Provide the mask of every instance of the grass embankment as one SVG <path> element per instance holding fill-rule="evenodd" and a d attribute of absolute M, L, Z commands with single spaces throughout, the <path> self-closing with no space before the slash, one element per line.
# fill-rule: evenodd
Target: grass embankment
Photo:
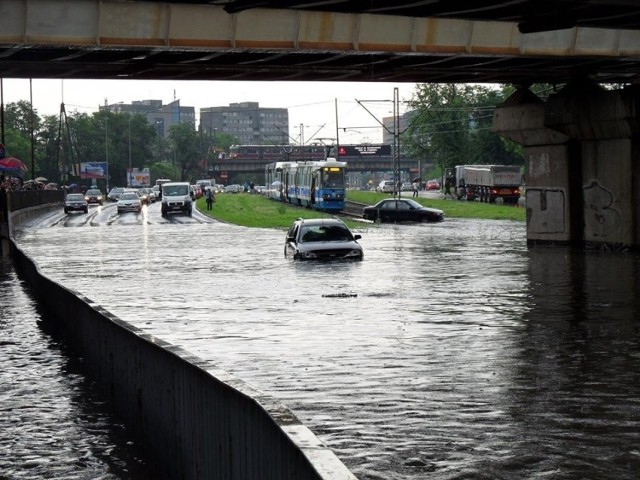
<path fill-rule="evenodd" d="M 206 202 L 204 198 L 198 199 L 196 205 L 201 212 L 219 220 L 243 226 L 267 228 L 288 228 L 298 218 L 317 218 L 321 216 L 332 216 L 304 208 L 298 208 L 271 200 L 261 195 L 244 193 L 225 193 L 216 195 L 216 200 L 211 211 L 206 211 Z"/>
<path fill-rule="evenodd" d="M 274 201 L 260 195 L 251 195 L 246 193 L 216 195 L 216 202 L 211 211 L 206 211 L 206 203 L 204 198 L 198 199 L 196 206 L 201 212 L 219 220 L 247 227 L 274 228 L 288 228 L 296 218 L 314 218 L 331 215 L 303 208 L 299 208 Z M 422 205 L 443 210 L 448 218 L 466 218 L 512 220 L 525 221 L 525 209 L 510 205 L 499 205 L 476 202 L 459 201 L 450 199 L 433 199 L 421 197 L 417 199 Z M 348 199 L 354 202 L 372 204 L 390 195 L 374 192 L 348 191 Z M 360 224 L 354 221 L 344 220 L 352 228 Z M 411 192 L 403 192 L 401 196 L 411 198 Z"/>

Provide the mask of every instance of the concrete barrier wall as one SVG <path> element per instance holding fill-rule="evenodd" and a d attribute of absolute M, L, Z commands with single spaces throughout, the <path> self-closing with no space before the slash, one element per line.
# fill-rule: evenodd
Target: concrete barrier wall
<path fill-rule="evenodd" d="M 274 399 L 181 349 L 150 335 L 123 321 L 81 295 L 54 282 L 41 274 L 36 264 L 12 241 L 12 256 L 21 276 L 27 280 L 53 322 L 60 327 L 70 346 L 82 356 L 87 373 L 105 388 L 119 414 L 132 429 L 137 439 L 148 448 L 154 460 L 171 479 L 224 480 L 246 479 L 309 480 L 317 479 L 352 480 L 356 478 L 289 410 Z"/>

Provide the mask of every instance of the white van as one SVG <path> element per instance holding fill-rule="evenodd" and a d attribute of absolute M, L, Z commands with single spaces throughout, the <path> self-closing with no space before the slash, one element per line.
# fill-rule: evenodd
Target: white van
<path fill-rule="evenodd" d="M 376 188 L 376 192 L 393 193 L 394 191 L 394 182 L 392 181 L 386 180 L 382 180 Z"/>
<path fill-rule="evenodd" d="M 162 199 L 161 210 L 162 216 L 166 216 L 170 212 L 178 211 L 186 213 L 190 216 L 192 216 L 192 206 L 191 187 L 188 182 L 170 182 L 162 185 Z"/>

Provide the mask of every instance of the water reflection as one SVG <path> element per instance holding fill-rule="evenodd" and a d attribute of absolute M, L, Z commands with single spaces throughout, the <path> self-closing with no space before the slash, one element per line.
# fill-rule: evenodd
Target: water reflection
<path fill-rule="evenodd" d="M 4 260 L 0 264 L 0 302 L 3 306 L 0 315 L 0 433 L 0 478 L 13 480 L 53 478 L 60 479 L 85 479 L 89 478 L 147 480 L 162 478 L 142 458 L 140 449 L 132 443 L 123 426 L 114 416 L 99 389 L 82 375 L 81 362 L 58 340 L 58 336 L 46 319 L 46 312 L 41 311 L 15 273 L 11 264 Z"/>
<path fill-rule="evenodd" d="M 639 257 L 526 248 L 523 224 L 510 222 L 451 220 L 435 225 L 384 225 L 360 229 L 365 261 L 321 264 L 290 262 L 283 258 L 284 231 L 252 230 L 222 224 L 114 225 L 108 228 L 75 228 L 72 242 L 63 227 L 26 231 L 19 242 L 35 257 L 46 274 L 79 291 L 127 321 L 215 363 L 287 404 L 362 479 L 534 478 L 632 478 L 640 470 L 638 441 L 640 349 L 637 332 Z M 146 278 L 136 289 L 125 279 Z M 84 245 L 72 255 L 65 255 L 73 245 Z"/>

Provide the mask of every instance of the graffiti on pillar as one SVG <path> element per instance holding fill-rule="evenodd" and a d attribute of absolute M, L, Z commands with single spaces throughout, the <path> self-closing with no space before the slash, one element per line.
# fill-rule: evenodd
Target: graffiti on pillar
<path fill-rule="evenodd" d="M 609 190 L 603 187 L 599 182 L 594 180 L 587 186 L 583 188 L 585 224 L 585 233 L 591 237 L 605 239 L 613 234 L 619 234 L 621 227 L 621 214 L 613 205 L 615 199 L 613 193 Z"/>
<path fill-rule="evenodd" d="M 527 219 L 527 227 L 529 232 L 539 234 L 559 234 L 566 233 L 567 228 L 565 214 L 565 192 L 561 189 L 553 189 L 533 187 L 528 187 L 526 191 Z"/>

